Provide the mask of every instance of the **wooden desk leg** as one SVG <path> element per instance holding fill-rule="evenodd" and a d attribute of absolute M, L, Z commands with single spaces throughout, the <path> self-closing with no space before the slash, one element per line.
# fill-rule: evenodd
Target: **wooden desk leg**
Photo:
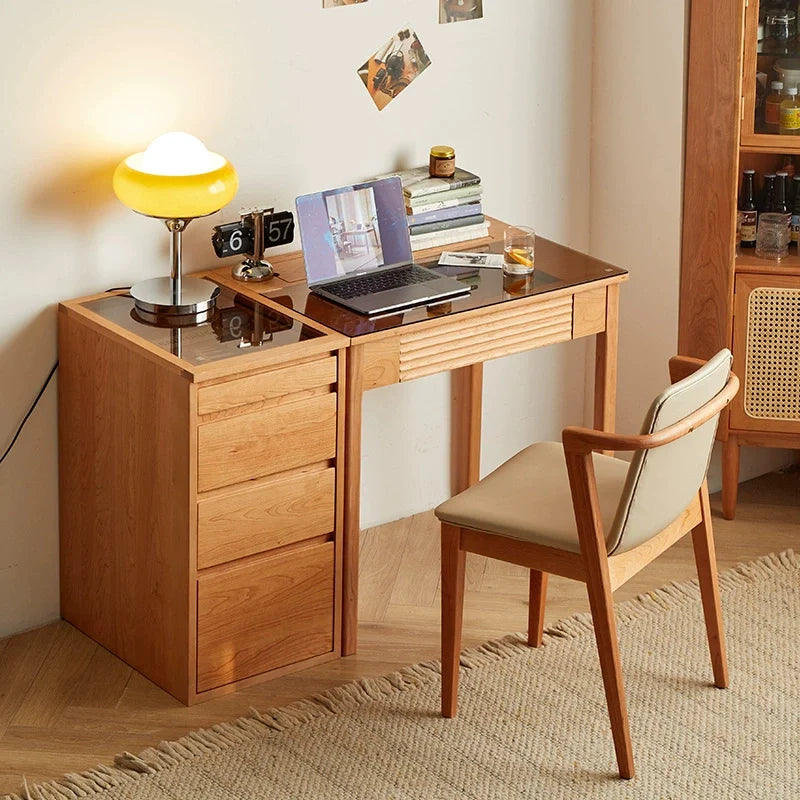
<path fill-rule="evenodd" d="M 596 335 L 594 403 L 594 428 L 614 433 L 615 426 L 617 371 L 619 286 L 614 284 L 607 287 L 606 330 Z"/>
<path fill-rule="evenodd" d="M 451 371 L 452 401 L 452 450 L 453 478 L 455 493 L 459 493 L 480 480 L 481 418 L 482 410 L 483 364 L 479 363 Z"/>
<path fill-rule="evenodd" d="M 346 382 L 346 408 L 344 460 L 345 480 L 343 547 L 342 644 L 342 655 L 347 656 L 356 653 L 358 633 L 358 613 L 361 461 L 363 380 L 363 346 L 352 345 L 347 351 Z"/>

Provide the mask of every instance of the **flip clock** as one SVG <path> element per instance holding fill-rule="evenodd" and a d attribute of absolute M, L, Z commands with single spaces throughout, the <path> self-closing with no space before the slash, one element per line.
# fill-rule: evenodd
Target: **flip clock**
<path fill-rule="evenodd" d="M 220 259 L 240 254 L 246 256 L 242 262 L 232 268 L 232 276 L 238 280 L 255 282 L 269 280 L 275 272 L 269 261 L 263 259 L 264 249 L 290 244 L 294 239 L 294 217 L 291 211 L 275 212 L 273 208 L 267 209 L 252 209 L 243 212 L 239 221 L 220 225 L 213 229 L 212 244 L 216 254 Z"/>

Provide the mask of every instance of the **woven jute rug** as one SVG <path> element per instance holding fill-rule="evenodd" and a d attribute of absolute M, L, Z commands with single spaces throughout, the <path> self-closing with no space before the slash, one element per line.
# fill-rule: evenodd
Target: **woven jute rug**
<path fill-rule="evenodd" d="M 285 708 L 266 711 L 134 755 L 126 753 L 116 758 L 116 764 L 29 789 L 28 796 L 37 800 L 96 797 L 106 800 L 215 800 L 353 798 L 545 798 L 549 800 L 593 798 L 751 798 L 762 800 L 800 797 L 800 558 L 790 551 L 729 570 L 721 577 L 732 686 L 727 690 L 714 689 L 697 585 L 673 584 L 617 607 L 637 776 L 632 782 L 618 779 L 590 617 L 582 614 L 549 627 L 542 649 L 529 649 L 518 635 L 463 653 L 459 716 L 447 721 L 438 715 L 440 681 L 438 663 L 419 664 L 381 679 L 356 682 Z"/>

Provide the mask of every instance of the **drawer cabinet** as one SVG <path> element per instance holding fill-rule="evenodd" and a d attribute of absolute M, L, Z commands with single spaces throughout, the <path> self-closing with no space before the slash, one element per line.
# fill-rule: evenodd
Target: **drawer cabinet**
<path fill-rule="evenodd" d="M 345 406 L 339 387 L 347 339 L 320 329 L 266 300 L 261 326 L 279 318 L 274 334 L 257 346 L 239 347 L 213 322 L 179 331 L 138 327 L 130 312 L 131 298 L 111 294 L 59 306 L 59 350 L 62 370 L 59 384 L 62 616 L 187 705 L 233 690 L 243 681 L 252 682 L 335 658 L 341 653 L 342 471 L 339 465 Z M 249 296 L 223 289 L 226 313 L 247 320 Z"/>

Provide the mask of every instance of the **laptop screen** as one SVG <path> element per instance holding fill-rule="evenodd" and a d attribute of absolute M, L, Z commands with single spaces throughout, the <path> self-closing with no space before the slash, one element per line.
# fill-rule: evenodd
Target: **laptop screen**
<path fill-rule="evenodd" d="M 312 285 L 322 281 L 413 260 L 401 181 L 395 177 L 297 197 L 296 206 L 308 283 Z"/>

